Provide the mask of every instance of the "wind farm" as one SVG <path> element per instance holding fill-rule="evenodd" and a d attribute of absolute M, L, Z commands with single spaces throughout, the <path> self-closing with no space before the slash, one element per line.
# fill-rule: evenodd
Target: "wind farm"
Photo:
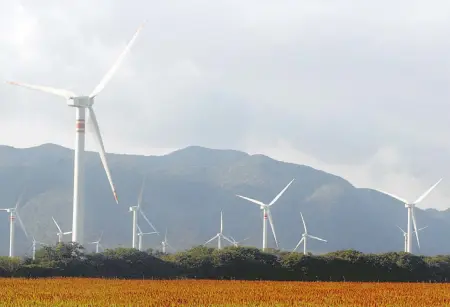
<path fill-rule="evenodd" d="M 0 33 L 0 124 L 4 132 L 0 141 L 0 264 L 0 301 L 13 306 L 172 306 L 353 306 L 446 306 L 450 300 L 450 246 L 445 239 L 450 230 L 449 158 L 448 79 L 450 44 L 445 44 L 450 21 L 445 15 L 450 4 L 401 5 L 384 2 L 374 4 L 306 3 L 292 1 L 283 3 L 237 2 L 192 3 L 100 2 L 81 1 L 62 3 L 6 2 L 0 14 L 3 29 Z"/>

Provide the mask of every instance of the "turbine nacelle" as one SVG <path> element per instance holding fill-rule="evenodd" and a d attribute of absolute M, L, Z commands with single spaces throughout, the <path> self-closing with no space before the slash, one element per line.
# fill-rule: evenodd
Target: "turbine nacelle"
<path fill-rule="evenodd" d="M 71 97 L 67 100 L 68 106 L 82 108 L 88 108 L 92 106 L 94 102 L 93 98 L 92 98 L 88 96 L 79 96 L 77 97 Z"/>

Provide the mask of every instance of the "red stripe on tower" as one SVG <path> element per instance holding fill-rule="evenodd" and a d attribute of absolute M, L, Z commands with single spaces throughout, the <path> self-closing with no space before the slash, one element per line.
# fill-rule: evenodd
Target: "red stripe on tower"
<path fill-rule="evenodd" d="M 15 216 L 10 216 L 10 220 L 12 221 L 15 220 Z"/>
<path fill-rule="evenodd" d="M 268 215 L 266 214 L 264 214 L 264 219 L 267 219 L 268 217 Z"/>
<path fill-rule="evenodd" d="M 76 131 L 79 132 L 84 132 L 85 130 L 85 120 L 77 120 L 76 123 Z"/>

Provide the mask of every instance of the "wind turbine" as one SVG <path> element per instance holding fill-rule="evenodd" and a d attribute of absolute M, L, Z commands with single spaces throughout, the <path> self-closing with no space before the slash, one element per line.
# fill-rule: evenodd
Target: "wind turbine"
<path fill-rule="evenodd" d="M 147 233 L 142 232 L 142 231 L 139 226 L 138 224 L 137 226 L 138 232 L 137 236 L 138 234 L 139 239 L 138 246 L 138 250 L 141 251 L 142 251 L 142 238 L 144 235 L 157 234 L 159 233 L 155 231 L 153 232 L 145 232 Z"/>
<path fill-rule="evenodd" d="M 136 248 L 137 242 L 137 238 L 138 234 L 137 230 L 138 220 L 138 211 L 146 221 L 152 228 L 155 232 L 159 234 L 159 233 L 153 225 L 146 216 L 144 212 L 142 211 L 141 206 L 143 195 L 144 188 L 145 184 L 145 178 L 144 180 L 141 187 L 140 193 L 138 197 L 138 201 L 136 206 L 130 206 L 129 208 L 129 212 L 132 212 L 132 248 Z"/>
<path fill-rule="evenodd" d="M 407 252 L 407 232 L 405 232 L 402 228 L 397 225 L 398 228 L 402 231 L 404 238 L 404 251 Z M 429 226 L 424 226 L 426 227 L 419 228 L 418 231 L 420 231 L 428 227 Z M 413 232 L 415 232 L 414 230 Z"/>
<path fill-rule="evenodd" d="M 161 242 L 162 250 L 163 253 L 166 253 L 167 247 L 171 248 L 172 250 L 176 250 L 168 243 L 167 238 L 167 227 L 165 233 L 164 241 Z"/>
<path fill-rule="evenodd" d="M 443 178 L 437 181 L 437 182 L 421 195 L 418 199 L 413 202 L 410 202 L 393 194 L 384 191 L 378 190 L 378 191 L 394 198 L 404 203 L 407 210 L 407 248 L 405 252 L 412 253 L 412 225 L 414 228 L 414 233 L 415 231 L 418 246 L 420 250 L 420 243 L 416 223 L 414 212 L 414 207 L 419 203 L 425 199 L 429 194 L 443 179 Z"/>
<path fill-rule="evenodd" d="M 233 242 L 233 244 L 236 248 L 237 247 L 243 242 L 249 239 L 251 237 L 248 237 L 240 241 L 236 241 L 231 235 L 230 238 Z"/>
<path fill-rule="evenodd" d="M 63 232 L 62 230 L 56 221 L 52 215 L 52 217 L 53 221 L 57 228 L 58 228 L 58 232 L 57 234 L 58 238 L 58 242 L 61 243 L 63 240 L 63 236 L 68 234 L 72 234 L 72 231 L 67 232 Z"/>
<path fill-rule="evenodd" d="M 21 228 L 25 234 L 25 235 L 28 239 L 28 234 L 22 221 L 19 214 L 18 209 L 19 204 L 22 198 L 23 192 L 19 197 L 16 203 L 15 207 L 12 208 L 0 209 L 0 211 L 5 211 L 9 213 L 10 213 L 10 242 L 9 253 L 9 257 L 14 257 L 14 253 L 15 225 L 15 218 L 17 217 L 18 220 Z"/>
<path fill-rule="evenodd" d="M 39 244 L 43 246 L 48 246 L 48 245 L 42 242 L 36 240 L 34 236 L 32 238 L 32 260 L 35 260 L 36 250 L 37 244 Z"/>
<path fill-rule="evenodd" d="M 302 234 L 302 238 L 301 239 L 296 246 L 293 251 L 294 252 L 300 245 L 303 241 L 304 246 L 303 244 L 304 249 L 303 254 L 306 255 L 307 251 L 307 239 L 309 238 L 325 242 L 327 242 L 327 240 L 308 234 L 306 224 L 303 217 L 302 213 L 300 212 L 305 232 Z"/>
<path fill-rule="evenodd" d="M 96 246 L 96 253 L 99 253 L 99 248 L 100 246 L 103 250 L 104 249 L 100 242 L 102 238 L 103 234 L 103 231 L 102 231 L 98 240 L 96 241 L 91 242 L 88 244 L 95 244 Z"/>
<path fill-rule="evenodd" d="M 221 210 L 220 219 L 220 232 L 218 233 L 213 237 L 204 243 L 204 245 L 206 245 L 217 238 L 218 240 L 218 247 L 219 251 L 222 247 L 222 243 L 221 240 L 222 238 L 231 243 L 231 244 L 235 244 L 229 238 L 223 235 L 223 214 Z"/>
<path fill-rule="evenodd" d="M 106 159 L 105 150 L 98 123 L 93 107 L 95 97 L 102 91 L 114 74 L 135 41 L 144 24 L 142 24 L 138 29 L 117 60 L 89 96 L 78 95 L 68 90 L 51 88 L 46 86 L 34 85 L 24 83 L 8 82 L 10 84 L 20 86 L 39 91 L 44 92 L 62 97 L 66 99 L 68 106 L 76 108 L 76 136 L 75 147 L 74 170 L 74 182 L 73 203 L 72 242 L 76 242 L 82 245 L 84 242 L 84 213 L 85 197 L 84 193 L 85 185 L 85 167 L 84 163 L 85 143 L 85 121 L 86 109 L 89 109 L 90 125 L 93 130 L 95 140 L 99 149 L 99 154 L 116 202 L 118 204 L 118 197 L 114 186 Z"/>
<path fill-rule="evenodd" d="M 267 219 L 269 219 L 269 221 L 275 241 L 277 247 L 278 249 L 278 244 L 274 228 L 272 217 L 270 210 L 270 208 L 281 196 L 288 188 L 292 183 L 295 179 L 294 177 L 287 185 L 269 204 L 266 204 L 260 201 L 254 199 L 239 195 L 235 195 L 238 197 L 245 199 L 258 205 L 259 205 L 263 213 L 263 235 L 262 248 L 264 252 L 267 248 Z"/>

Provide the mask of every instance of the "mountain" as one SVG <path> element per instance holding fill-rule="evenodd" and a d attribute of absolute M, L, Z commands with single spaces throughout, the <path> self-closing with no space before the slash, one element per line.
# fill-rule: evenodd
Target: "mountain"
<path fill-rule="evenodd" d="M 396 225 L 406 228 L 406 210 L 403 204 L 390 197 L 370 189 L 359 189 L 340 177 L 303 165 L 280 162 L 263 155 L 252 155 L 232 150 L 217 150 L 193 146 L 162 156 L 147 156 L 108 154 L 108 160 L 119 197 L 119 206 L 115 203 L 98 155 L 95 151 L 86 154 L 86 217 L 85 242 L 95 241 L 103 230 L 103 243 L 104 247 L 131 246 L 131 215 L 128 211 L 129 206 L 136 204 L 144 175 L 146 179 L 142 208 L 161 234 L 168 228 L 168 239 L 173 247 L 180 249 L 203 243 L 219 231 L 220 211 L 224 213 L 224 234 L 233 236 L 237 241 L 249 236 L 248 245 L 261 246 L 262 216 L 258 206 L 234 196 L 240 194 L 268 203 L 293 178 L 297 179 L 272 208 L 272 213 L 278 240 L 282 249 L 291 250 L 299 240 L 303 231 L 300 212 L 304 215 L 310 234 L 328 239 L 328 243 L 309 240 L 307 248 L 316 253 L 352 248 L 364 252 L 376 252 L 399 251 L 403 249 L 403 236 Z M 20 149 L 0 145 L 0 192 L 3 208 L 12 207 L 23 192 L 20 213 L 28 231 L 38 240 L 53 244 L 57 239 L 57 230 L 51 219 L 53 215 L 65 232 L 71 229 L 72 210 L 73 150 L 52 144 L 45 144 L 37 147 Z M 424 210 L 417 209 L 416 216 L 419 226 L 430 226 L 420 233 L 421 246 L 420 254 L 450 254 L 450 246 L 440 243 L 443 234 L 450 233 L 450 211 Z M 0 255 L 7 255 L 9 235 L 7 212 L 0 212 Z M 16 239 L 17 252 L 22 254 L 28 251 L 31 244 L 17 226 Z M 152 236 L 144 237 L 144 247 L 158 248 L 162 237 Z M 151 230 L 141 218 L 140 224 L 144 231 Z M 275 246 L 269 229 L 269 246 Z M 92 250 L 92 245 L 84 244 Z"/>

